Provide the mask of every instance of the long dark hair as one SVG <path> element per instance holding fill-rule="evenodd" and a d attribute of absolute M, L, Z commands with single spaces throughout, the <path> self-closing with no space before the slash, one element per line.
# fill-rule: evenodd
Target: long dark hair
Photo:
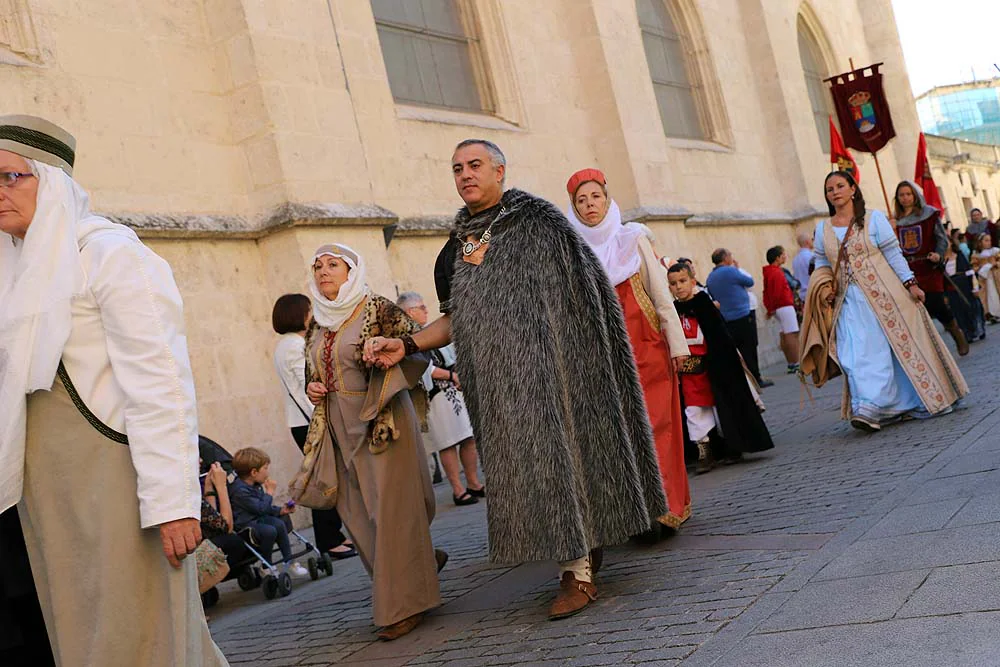
<path fill-rule="evenodd" d="M 837 170 L 828 174 L 824 181 L 824 198 L 828 205 L 829 214 L 832 218 L 836 211 L 834 207 L 827 197 L 826 192 L 826 187 L 830 179 L 836 176 L 843 177 L 849 184 L 855 188 L 855 193 L 852 199 L 853 201 L 854 215 L 851 223 L 859 227 L 863 226 L 866 212 L 866 207 L 863 194 L 855 179 L 849 172 L 842 170 Z"/>

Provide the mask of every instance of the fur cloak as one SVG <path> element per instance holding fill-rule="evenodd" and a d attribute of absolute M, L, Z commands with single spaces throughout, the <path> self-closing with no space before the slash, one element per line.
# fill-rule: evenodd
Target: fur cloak
<path fill-rule="evenodd" d="M 643 394 L 619 302 L 596 256 L 553 204 L 525 192 L 510 189 L 498 205 L 471 218 L 466 208 L 457 215 L 454 236 L 463 241 L 470 235 L 478 238 L 492 224 L 492 237 L 481 265 L 466 263 L 454 238 L 443 252 L 454 252 L 449 304 L 458 368 L 489 486 L 488 518 L 491 561 L 502 563 L 548 560 L 564 561 L 583 557 L 592 549 L 621 542 L 647 530 L 667 509 Z"/>
<path fill-rule="evenodd" d="M 738 351 L 729 334 L 722 316 L 706 292 L 700 291 L 687 301 L 675 301 L 674 305 L 679 314 L 696 319 L 708 347 L 704 362 L 715 401 L 715 406 L 724 439 L 723 450 L 714 452 L 717 457 L 732 457 L 744 452 L 765 451 L 774 447 L 771 437 L 750 389 Z"/>

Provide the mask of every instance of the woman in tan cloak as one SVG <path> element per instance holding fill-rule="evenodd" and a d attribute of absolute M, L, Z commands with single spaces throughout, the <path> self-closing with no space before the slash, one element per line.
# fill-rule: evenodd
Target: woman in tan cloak
<path fill-rule="evenodd" d="M 806 328 L 802 337 L 802 372 L 813 373 L 818 384 L 841 369 L 846 376 L 842 414 L 857 429 L 871 432 L 903 418 L 924 418 L 949 413 L 959 399 L 968 393 L 968 387 L 923 306 L 924 295 L 899 248 L 898 240 L 885 215 L 878 211 L 866 211 L 863 196 L 852 176 L 837 170 L 826 177 L 825 192 L 831 218 L 818 224 L 815 234 L 816 267 L 807 296 Z"/>
<path fill-rule="evenodd" d="M 384 371 L 362 364 L 363 345 L 372 336 L 399 336 L 415 333 L 420 327 L 393 302 L 372 293 L 366 281 L 364 259 L 346 245 L 322 245 L 313 256 L 311 289 L 314 322 L 306 341 L 308 396 L 316 406 L 309 431 L 319 428 L 334 447 L 339 487 L 336 507 L 355 543 L 356 548 L 373 582 L 373 610 L 380 640 L 393 640 L 410 632 L 420 623 L 425 612 L 441 604 L 437 573 L 448 556 L 433 549 L 429 528 L 436 508 L 420 434 L 422 417 L 426 412 L 426 392 L 418 384 L 429 362 L 424 354 L 410 357 L 397 367 Z"/>

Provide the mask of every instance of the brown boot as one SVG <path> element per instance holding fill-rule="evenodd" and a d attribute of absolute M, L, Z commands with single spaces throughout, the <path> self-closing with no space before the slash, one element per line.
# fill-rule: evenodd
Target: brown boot
<path fill-rule="evenodd" d="M 715 462 L 711 447 L 709 438 L 706 437 L 697 442 L 699 457 L 696 464 L 696 474 L 700 475 L 711 471 L 715 467 Z"/>
<path fill-rule="evenodd" d="M 386 641 L 391 641 L 399 638 L 409 633 L 419 625 L 423 619 L 424 613 L 418 613 L 391 625 L 383 628 L 377 633 L 377 637 L 381 640 Z"/>
<path fill-rule="evenodd" d="M 549 620 L 555 620 L 565 618 L 576 614 L 583 610 L 586 606 L 597 599 L 597 587 L 592 583 L 575 580 L 573 572 L 565 572 L 562 577 L 560 591 L 550 608 Z"/>
<path fill-rule="evenodd" d="M 964 333 L 960 328 L 957 322 L 954 318 L 945 328 L 948 333 L 952 336 L 956 344 L 959 356 L 966 356 L 969 352 L 969 344 Z"/>

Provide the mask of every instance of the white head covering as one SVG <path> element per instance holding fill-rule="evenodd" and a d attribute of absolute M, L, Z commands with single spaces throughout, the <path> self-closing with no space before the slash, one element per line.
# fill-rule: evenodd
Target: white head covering
<path fill-rule="evenodd" d="M 87 235 L 102 229 L 128 229 L 90 213 L 88 195 L 66 172 L 47 164 L 30 161 L 39 181 L 36 211 L 23 241 L 14 242 L 14 238 L 0 231 L 0 512 L 18 502 L 22 494 L 27 393 L 51 389 L 63 350 L 71 330 L 71 301 L 85 292 L 86 280 L 80 258 L 80 249 Z"/>
<path fill-rule="evenodd" d="M 323 296 L 314 278 L 309 283 L 313 309 L 313 317 L 320 326 L 338 331 L 357 307 L 371 292 L 366 280 L 366 270 L 364 260 L 357 252 L 345 245 L 339 244 L 328 244 L 318 248 L 310 263 L 310 271 L 317 258 L 326 255 L 339 258 L 346 262 L 350 268 L 347 282 L 342 285 L 335 300 L 330 300 Z"/>
<path fill-rule="evenodd" d="M 591 227 L 582 222 L 578 217 L 572 202 L 567 212 L 567 217 L 572 225 L 594 251 L 608 275 L 612 285 L 617 286 L 639 271 L 641 262 L 638 247 L 639 240 L 645 233 L 641 227 L 632 225 L 623 225 L 620 210 L 616 202 L 612 199 L 605 217 L 598 225 Z"/>

